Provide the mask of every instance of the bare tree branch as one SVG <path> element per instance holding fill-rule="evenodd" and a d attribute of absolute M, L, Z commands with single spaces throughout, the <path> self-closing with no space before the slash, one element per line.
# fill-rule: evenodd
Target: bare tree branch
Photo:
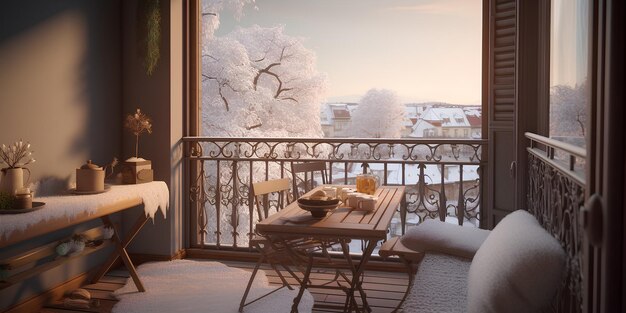
<path fill-rule="evenodd" d="M 288 97 L 286 98 L 282 98 L 279 100 L 289 100 L 293 101 L 297 103 L 299 103 L 297 100 L 292 97 Z"/>
<path fill-rule="evenodd" d="M 582 113 L 580 111 L 577 113 L 576 120 L 580 126 L 582 137 L 585 137 L 585 125 L 583 121 L 582 120 L 582 116 L 581 118 Z"/>
<path fill-rule="evenodd" d="M 227 112 L 228 110 L 229 112 L 229 104 L 227 100 L 223 94 L 222 91 L 221 86 L 219 89 L 218 87 L 218 92 L 225 106 Z"/>
<path fill-rule="evenodd" d="M 276 93 L 275 96 L 275 98 L 279 98 L 277 97 L 283 92 L 289 91 L 294 89 L 292 88 L 285 88 L 281 89 L 279 88 Z"/>
<path fill-rule="evenodd" d="M 212 77 L 202 73 L 202 77 L 204 77 L 206 81 L 207 80 L 214 80 L 218 85 L 218 93 L 224 104 L 227 112 L 228 110 L 229 112 L 229 103 L 223 93 L 222 88 L 226 86 L 230 88 L 231 90 L 236 91 L 228 82 L 220 82 L 216 77 Z"/>
<path fill-rule="evenodd" d="M 258 81 L 261 75 L 265 73 L 266 74 L 272 75 L 278 79 L 278 75 L 275 74 L 271 72 L 270 71 L 272 67 L 280 65 L 282 63 L 271 63 L 273 64 L 269 64 L 266 68 L 259 70 L 253 81 L 254 90 L 257 90 L 257 87 Z M 279 81 L 280 83 L 280 78 Z"/>
<path fill-rule="evenodd" d="M 204 74 L 201 74 L 204 79 L 203 81 L 206 80 L 213 80 L 217 81 L 217 78 L 215 77 L 209 76 L 203 73 Z"/>

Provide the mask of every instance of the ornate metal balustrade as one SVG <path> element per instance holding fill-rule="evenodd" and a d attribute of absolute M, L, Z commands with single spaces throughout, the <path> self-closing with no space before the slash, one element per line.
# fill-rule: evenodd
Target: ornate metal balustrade
<path fill-rule="evenodd" d="M 567 255 L 566 276 L 554 307 L 554 312 L 582 312 L 583 255 L 583 229 L 579 222 L 579 212 L 584 202 L 585 184 L 584 173 L 579 164 L 584 164 L 586 154 L 584 149 L 548 138 L 529 133 L 525 136 L 530 139 L 531 143 L 527 150 L 529 154 L 529 175 L 528 206 L 529 211 L 535 215 L 544 228 L 560 241 Z"/>
<path fill-rule="evenodd" d="M 186 137 L 184 141 L 190 153 L 186 158 L 190 175 L 195 177 L 187 190 L 192 204 L 190 220 L 196 247 L 219 249 L 249 249 L 248 239 L 252 234 L 258 217 L 253 207 L 250 183 L 277 178 L 293 178 L 290 172 L 291 162 L 323 161 L 327 162 L 333 184 L 352 184 L 363 163 L 367 163 L 382 184 L 407 186 L 407 206 L 399 209 L 390 230 L 391 236 L 403 234 L 407 228 L 429 218 L 449 219 L 459 223 L 479 225 L 482 188 L 481 174 L 485 164 L 481 157 L 486 148 L 486 140 L 370 139 L 305 138 L 232 138 Z"/>

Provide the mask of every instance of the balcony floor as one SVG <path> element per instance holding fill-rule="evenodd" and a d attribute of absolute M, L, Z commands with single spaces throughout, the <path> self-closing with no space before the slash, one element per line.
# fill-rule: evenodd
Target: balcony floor
<path fill-rule="evenodd" d="M 366 271 L 365 280 L 363 286 L 367 294 L 368 300 L 373 313 L 381 313 L 392 312 L 402 297 L 406 289 L 408 281 L 406 273 L 398 272 Z M 115 270 L 110 272 L 98 283 L 84 286 L 92 293 L 92 297 L 100 300 L 100 307 L 92 310 L 70 310 L 63 307 L 62 303 L 54 303 L 43 308 L 40 312 L 44 313 L 95 312 L 110 313 L 116 301 L 112 296 L 111 292 L 123 286 L 129 276 L 126 270 Z M 336 306 L 342 306 L 345 299 L 344 293 L 340 290 L 312 289 L 310 291 L 315 299 L 315 304 L 313 312 L 343 312 Z M 312 273 L 312 280 L 316 283 L 322 283 L 333 278 L 334 274 L 326 269 L 320 269 Z M 227 261 L 219 261 L 229 266 L 252 271 L 254 263 Z M 272 284 L 281 284 L 278 276 L 271 270 L 267 270 L 266 274 Z"/>

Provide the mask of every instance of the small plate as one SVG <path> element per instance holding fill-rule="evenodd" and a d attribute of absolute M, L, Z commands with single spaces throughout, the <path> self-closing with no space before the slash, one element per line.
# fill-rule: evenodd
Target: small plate
<path fill-rule="evenodd" d="M 26 209 L 3 210 L 0 210 L 0 214 L 17 214 L 26 213 L 38 210 L 44 207 L 45 203 L 41 202 L 33 201 L 32 204 L 32 208 Z"/>
<path fill-rule="evenodd" d="M 70 189 L 69 192 L 72 193 L 76 195 L 87 195 L 98 194 L 102 193 L 107 192 L 111 189 L 111 185 L 109 184 L 105 184 L 104 186 L 104 190 L 100 191 L 78 191 L 74 188 Z"/>

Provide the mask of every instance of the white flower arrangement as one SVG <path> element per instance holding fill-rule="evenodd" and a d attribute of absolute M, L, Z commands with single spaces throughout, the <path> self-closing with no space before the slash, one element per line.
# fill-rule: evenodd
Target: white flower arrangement
<path fill-rule="evenodd" d="M 32 156 L 33 152 L 29 151 L 31 145 L 27 141 L 26 145 L 20 138 L 20 141 L 16 142 L 12 145 L 7 146 L 3 143 L 0 150 L 0 164 L 6 164 L 10 168 L 14 168 L 23 167 L 36 161 Z M 26 159 L 26 161 L 22 162 L 23 159 Z"/>

